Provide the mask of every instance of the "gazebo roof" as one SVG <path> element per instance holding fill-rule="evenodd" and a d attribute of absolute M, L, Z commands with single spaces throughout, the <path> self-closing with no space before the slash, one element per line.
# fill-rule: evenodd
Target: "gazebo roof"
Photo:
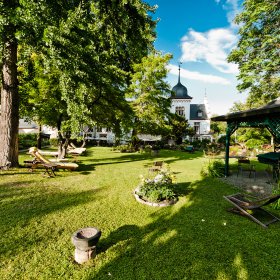
<path fill-rule="evenodd" d="M 215 117 L 211 118 L 212 121 L 235 121 L 246 120 L 251 119 L 260 116 L 265 116 L 263 115 L 270 116 L 277 115 L 279 118 L 280 110 L 280 97 L 270 102 L 266 105 L 262 107 L 254 109 L 232 113 Z"/>

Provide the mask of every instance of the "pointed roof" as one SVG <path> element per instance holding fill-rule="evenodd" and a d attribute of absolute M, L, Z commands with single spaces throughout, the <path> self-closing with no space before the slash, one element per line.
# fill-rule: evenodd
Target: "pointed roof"
<path fill-rule="evenodd" d="M 180 79 L 180 63 L 179 66 L 179 74 L 177 86 L 176 84 L 172 89 L 173 95 L 170 97 L 173 99 L 192 99 L 192 97 L 188 95 L 188 91 L 186 87 L 185 86 L 181 84 Z"/>

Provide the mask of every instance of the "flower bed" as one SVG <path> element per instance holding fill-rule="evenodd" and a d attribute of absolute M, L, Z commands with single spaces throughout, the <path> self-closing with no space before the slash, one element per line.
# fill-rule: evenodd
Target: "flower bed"
<path fill-rule="evenodd" d="M 173 189 L 174 184 L 173 183 L 175 178 L 171 172 L 167 169 L 164 169 L 160 171 L 153 177 L 146 178 L 142 176 L 141 178 L 141 182 L 134 192 L 134 195 L 137 201 L 152 206 L 167 206 L 176 203 L 177 197 Z"/>

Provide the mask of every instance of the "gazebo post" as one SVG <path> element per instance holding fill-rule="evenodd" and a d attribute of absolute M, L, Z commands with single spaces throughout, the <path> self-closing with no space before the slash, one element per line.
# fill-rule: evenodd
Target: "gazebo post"
<path fill-rule="evenodd" d="M 225 177 L 229 176 L 229 154 L 230 140 L 230 136 L 235 132 L 238 127 L 239 122 L 229 122 L 228 120 L 227 124 L 226 135 L 226 143 L 225 160 Z"/>
<path fill-rule="evenodd" d="M 226 143 L 225 158 L 225 176 L 226 178 L 229 174 L 229 152 L 230 140 L 230 136 L 231 136 L 228 128 L 227 130 L 226 137 Z"/>

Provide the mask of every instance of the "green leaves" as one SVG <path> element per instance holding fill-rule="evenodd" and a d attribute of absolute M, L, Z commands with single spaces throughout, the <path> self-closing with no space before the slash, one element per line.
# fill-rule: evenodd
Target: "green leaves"
<path fill-rule="evenodd" d="M 148 56 L 143 58 L 141 63 L 134 65 L 134 73 L 131 77 L 131 84 L 129 88 L 128 97 L 132 98 L 131 104 L 137 121 L 135 122 L 134 127 L 140 133 L 161 134 L 162 130 L 167 129 L 167 120 L 169 115 L 170 103 L 170 89 L 168 84 L 165 80 L 167 73 L 166 66 L 171 57 L 171 54 L 163 55 L 159 53 L 152 53 Z"/>
<path fill-rule="evenodd" d="M 240 38 L 237 48 L 231 52 L 228 58 L 229 62 L 236 62 L 239 66 L 240 73 L 238 77 L 240 83 L 237 88 L 241 91 L 245 91 L 249 90 L 249 100 L 258 102 L 256 104 L 265 103 L 272 99 L 279 97 L 280 83 L 280 78 L 279 74 L 280 68 L 280 20 L 280 1 L 258 0 L 246 0 L 244 3 L 244 9 L 236 18 L 236 22 L 242 25 L 239 30 Z"/>

